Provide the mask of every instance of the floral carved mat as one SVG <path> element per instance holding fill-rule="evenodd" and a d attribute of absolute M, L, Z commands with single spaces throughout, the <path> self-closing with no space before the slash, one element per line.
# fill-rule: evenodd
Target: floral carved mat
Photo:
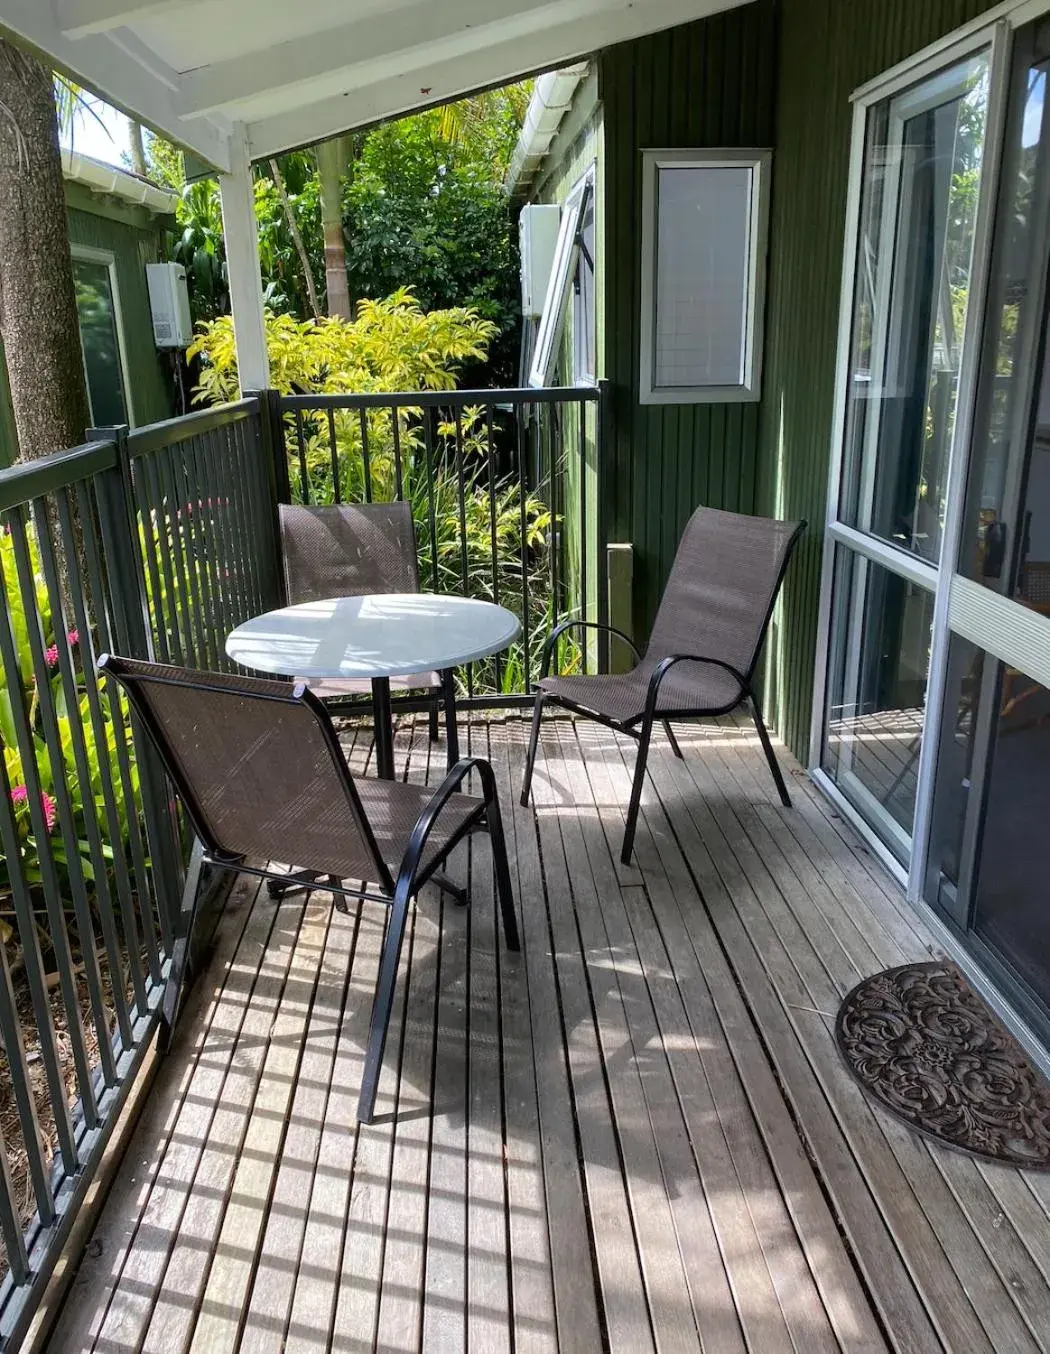
<path fill-rule="evenodd" d="M 951 963 L 943 961 L 908 965 L 883 971 L 862 981 L 845 998 L 836 1017 L 836 1040 L 852 1075 L 875 1101 L 923 1135 L 970 1155 L 1031 1169 L 1050 1169 L 1050 1084 Z"/>

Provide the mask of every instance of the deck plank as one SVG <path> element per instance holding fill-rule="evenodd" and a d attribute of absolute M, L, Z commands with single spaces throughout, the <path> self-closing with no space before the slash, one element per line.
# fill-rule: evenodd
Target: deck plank
<path fill-rule="evenodd" d="M 1036 1351 L 1050 1344 L 1050 1186 L 1044 1178 L 974 1162 L 925 1143 L 873 1108 L 844 1070 L 833 1041 L 832 1016 L 843 994 L 861 975 L 937 952 L 932 934 L 885 870 L 786 757 L 794 807 L 782 809 L 752 731 L 735 718 L 681 730 L 683 761 L 656 738 L 632 866 L 618 862 L 634 749 L 594 724 L 554 719 L 545 728 L 531 806 L 516 803 L 527 726 L 515 715 L 464 720 L 464 745 L 492 756 L 503 806 L 523 944 L 515 956 L 502 943 L 487 842 L 460 847 L 448 869 L 471 883 L 473 904 L 465 911 L 427 886 L 410 915 L 374 1124 L 356 1124 L 356 1099 L 386 915 L 373 903 L 340 915 L 321 893 L 275 906 L 263 891 L 222 918 L 215 953 L 152 1092 L 97 1230 L 51 1342 L 54 1353 L 220 1350 L 409 1354 L 416 1349 L 514 1354 L 692 1354 Z M 441 779 L 444 746 L 428 744 L 423 721 L 405 720 L 395 737 L 397 766 L 415 782 Z M 366 725 L 347 726 L 348 756 L 361 772 L 372 754 Z"/>
<path fill-rule="evenodd" d="M 504 1129 L 503 1078 L 501 1074 L 499 952 L 504 943 L 497 914 L 491 848 L 479 839 L 470 844 L 469 882 L 470 894 L 468 947 L 469 974 L 467 1055 L 468 1059 L 466 1227 L 466 1347 L 487 1350 L 495 1354 L 511 1354 L 511 1305 L 507 1221 L 507 1188 L 504 1161 Z M 472 729 L 472 752 L 490 756 L 488 731 L 483 725 Z"/>
<path fill-rule="evenodd" d="M 536 849 L 533 813 L 518 802 L 525 732 L 518 720 L 502 725 L 500 742 L 492 746 L 521 928 L 522 955 L 514 957 L 501 947 L 505 1074 L 507 1079 L 509 1225 L 516 1350 L 560 1350 L 567 1354 L 587 1354 L 603 1345 L 592 1256 L 591 1223 L 571 1098 L 563 1021 L 558 1002 L 553 954 L 545 907 L 543 874 Z"/>
<path fill-rule="evenodd" d="M 537 776 L 534 785 L 534 829 L 543 875 L 553 956 L 584 1168 L 591 1227 L 609 1345 L 613 1354 L 653 1351 L 655 1347 L 644 1277 L 640 1269 L 634 1222 L 608 1090 L 598 1026 L 602 992 L 595 996 L 589 989 L 586 960 L 572 914 L 571 889 L 559 842 L 556 814 L 558 796 L 550 789 L 555 780 L 549 773 Z M 550 734 L 541 741 L 540 757 L 549 762 Z M 614 979 L 610 969 L 603 985 L 608 992 Z"/>

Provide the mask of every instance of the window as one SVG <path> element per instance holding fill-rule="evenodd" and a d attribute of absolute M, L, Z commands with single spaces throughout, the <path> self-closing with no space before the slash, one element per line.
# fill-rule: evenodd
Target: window
<path fill-rule="evenodd" d="M 557 362 L 559 342 L 563 331 L 570 289 L 578 279 L 578 271 L 582 256 L 581 243 L 586 246 L 591 262 L 591 309 L 593 313 L 593 249 L 585 244 L 585 230 L 589 213 L 592 244 L 594 230 L 593 173 L 588 173 L 572 189 L 563 208 L 552 269 L 538 326 L 528 379 L 529 385 L 538 388 L 549 384 Z"/>
<path fill-rule="evenodd" d="M 640 399 L 642 403 L 678 403 L 758 400 L 760 392 L 762 317 L 771 151 L 751 150 L 643 150 L 642 301 L 640 367 Z"/>
<path fill-rule="evenodd" d="M 111 257 L 74 247 L 73 268 L 79 324 L 92 424 L 98 428 L 131 422 L 124 378 L 124 367 L 116 289 Z"/>
<path fill-rule="evenodd" d="M 943 643 L 943 621 L 934 622 L 939 591 L 950 572 L 941 566 L 958 409 L 966 407 L 974 323 L 970 307 L 987 130 L 992 52 L 986 38 L 974 38 L 970 47 L 878 85 L 856 103 L 851 197 L 839 342 L 838 388 L 825 586 L 828 645 L 815 759 L 817 780 L 853 818 L 866 826 L 884 859 L 918 881 L 929 808 L 929 771 L 938 741 L 926 709 L 940 700 L 939 648 Z"/>
<path fill-rule="evenodd" d="M 579 250 L 573 294 L 573 367 L 572 378 L 574 384 L 594 384 L 597 378 L 596 349 L 595 254 L 596 248 L 594 182 L 593 167 L 586 177 L 592 188 L 586 195 L 579 225 Z"/>
<path fill-rule="evenodd" d="M 840 516 L 843 521 L 934 565 L 938 563 L 947 501 L 948 467 L 954 432 L 987 112 L 989 53 L 983 50 L 874 104 L 868 112 L 856 261 Z"/>

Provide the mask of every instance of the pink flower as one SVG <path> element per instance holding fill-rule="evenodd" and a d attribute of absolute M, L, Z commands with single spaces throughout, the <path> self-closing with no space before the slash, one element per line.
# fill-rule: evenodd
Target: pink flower
<path fill-rule="evenodd" d="M 67 633 L 67 641 L 72 646 L 76 646 L 79 642 L 79 634 L 77 628 L 72 628 Z"/>
<path fill-rule="evenodd" d="M 50 833 L 54 828 L 57 816 L 56 804 L 53 798 L 44 791 L 39 794 L 44 815 L 46 830 Z M 10 792 L 10 798 L 16 805 L 28 803 L 28 789 L 23 783 L 12 788 Z"/>
<path fill-rule="evenodd" d="M 57 645 L 51 645 L 46 650 L 44 655 L 46 664 L 50 667 L 55 667 L 58 662 L 58 650 Z"/>

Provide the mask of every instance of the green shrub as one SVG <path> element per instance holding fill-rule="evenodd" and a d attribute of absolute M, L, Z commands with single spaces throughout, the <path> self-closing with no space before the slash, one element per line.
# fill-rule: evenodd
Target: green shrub
<path fill-rule="evenodd" d="M 90 889 L 96 881 L 85 828 L 88 813 L 99 822 L 105 859 L 112 862 L 114 850 L 125 851 L 128 837 L 128 807 L 121 789 L 117 731 L 108 701 L 100 700 L 102 745 L 95 735 L 84 676 L 79 659 L 80 644 L 87 641 L 74 630 L 65 637 L 72 654 L 76 694 L 75 709 L 69 709 L 59 671 L 55 618 L 41 566 L 35 534 L 29 529 L 26 538 L 45 650 L 50 699 L 55 709 L 61 744 L 60 754 L 50 752 L 45 741 L 40 706 L 43 693 L 38 688 L 29 643 L 29 626 L 37 623 L 31 608 L 28 616 L 17 578 L 14 541 L 9 531 L 0 532 L 0 554 L 7 605 L 18 661 L 17 679 L 5 670 L 0 678 L 0 739 L 13 809 L 22 873 L 31 888 L 41 885 L 41 845 L 34 834 L 25 772 L 16 737 L 16 701 L 20 701 L 33 743 L 36 774 L 40 784 L 43 815 L 48 833 L 53 834 L 50 847 L 64 894 L 69 896 L 69 843 L 60 838 L 57 811 L 57 786 L 64 781 L 73 812 L 80 869 Z M 113 785 L 119 829 L 117 842 L 109 840 L 102 774 L 107 767 Z M 74 750 L 74 728 L 80 725 L 90 781 L 84 784 L 78 772 Z M 10 897 L 11 883 L 8 860 L 0 854 L 0 901 Z M 137 804 L 137 771 L 129 748 L 131 792 Z M 86 652 L 82 661 L 91 662 Z"/>

